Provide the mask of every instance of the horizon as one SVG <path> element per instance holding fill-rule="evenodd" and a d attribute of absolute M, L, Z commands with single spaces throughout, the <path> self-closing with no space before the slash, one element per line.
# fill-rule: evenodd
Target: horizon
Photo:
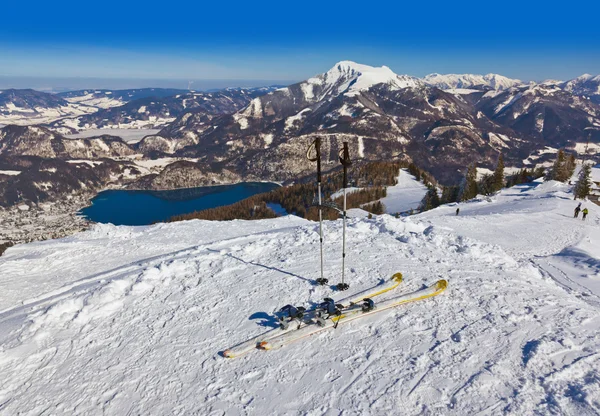
<path fill-rule="evenodd" d="M 267 1 L 259 7 L 247 4 L 178 4 L 176 8 L 163 8 L 158 14 L 145 3 L 129 2 L 125 3 L 108 0 L 101 9 L 66 1 L 59 5 L 42 3 L 33 7 L 29 4 L 14 2 L 4 6 L 8 17 L 0 27 L 0 78 L 93 79 L 98 81 L 133 80 L 147 84 L 148 80 L 181 81 L 195 80 L 214 81 L 267 81 L 278 84 L 290 81 L 301 81 L 326 71 L 339 61 L 350 60 L 372 66 L 389 66 L 396 74 L 405 74 L 421 78 L 430 73 L 451 74 L 498 74 L 523 81 L 568 80 L 584 74 L 600 74 L 600 36 L 596 30 L 595 17 L 600 8 L 596 3 L 562 10 L 558 13 L 541 2 L 528 3 L 506 0 L 502 7 L 512 13 L 498 13 L 495 7 L 467 1 L 459 7 L 453 4 L 429 3 L 427 10 L 416 4 L 378 3 L 376 7 L 348 4 L 343 7 L 332 4 L 308 1 L 298 8 Z M 100 88 L 92 85 L 82 88 Z"/>

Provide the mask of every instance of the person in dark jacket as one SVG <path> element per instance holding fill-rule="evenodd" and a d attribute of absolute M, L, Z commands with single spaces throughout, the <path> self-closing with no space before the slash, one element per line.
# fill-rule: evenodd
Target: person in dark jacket
<path fill-rule="evenodd" d="M 456 216 L 460 215 L 459 214 L 460 209 L 458 207 L 456 210 Z"/>
<path fill-rule="evenodd" d="M 579 213 L 581 210 L 581 203 L 579 203 L 579 205 L 575 208 L 574 213 L 574 218 L 578 218 Z"/>

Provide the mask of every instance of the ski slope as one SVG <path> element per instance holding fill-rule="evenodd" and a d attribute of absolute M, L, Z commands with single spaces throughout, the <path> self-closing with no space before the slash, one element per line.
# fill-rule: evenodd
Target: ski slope
<path fill-rule="evenodd" d="M 318 225 L 292 216 L 252 222 L 220 222 L 192 221 L 143 227 L 99 226 L 73 237 L 12 247 L 0 259 L 0 414 L 7 414 L 233 414 L 454 414 L 558 414 L 591 415 L 600 412 L 599 254 L 600 220 L 598 207 L 584 202 L 591 212 L 586 222 L 571 217 L 575 203 L 567 185 L 551 182 L 517 186 L 490 198 L 460 204 L 460 216 L 455 215 L 456 204 L 400 220 L 388 215 L 350 219 L 347 232 L 347 276 L 350 292 L 340 293 L 311 283 L 318 277 Z M 333 294 L 337 300 L 367 288 L 399 271 L 405 276 L 397 294 L 416 290 L 443 278 L 450 282 L 447 291 L 437 297 L 362 318 L 274 351 L 254 351 L 239 359 L 227 360 L 219 352 L 277 325 L 272 313 L 287 303 L 310 306 Z M 340 277 L 342 220 L 325 222 L 326 275 L 334 285 Z"/>
<path fill-rule="evenodd" d="M 395 186 L 387 187 L 387 196 L 380 201 L 385 205 L 385 213 L 394 214 L 409 211 L 412 209 L 417 210 L 423 198 L 427 192 L 427 188 L 421 181 L 417 181 L 415 177 L 408 173 L 406 169 L 401 169 Z"/>

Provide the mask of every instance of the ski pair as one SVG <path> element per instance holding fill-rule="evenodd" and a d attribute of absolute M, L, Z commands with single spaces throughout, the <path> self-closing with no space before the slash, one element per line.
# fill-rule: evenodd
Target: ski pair
<path fill-rule="evenodd" d="M 319 213 L 320 258 L 320 277 L 315 281 L 322 286 L 328 283 L 328 279 L 324 277 L 324 269 L 323 265 L 324 261 L 323 248 L 323 227 L 322 208 L 331 208 L 340 211 L 335 204 L 322 201 L 322 193 L 321 188 L 322 184 L 321 161 L 321 139 L 318 135 L 307 150 L 307 159 L 312 162 L 317 162 L 317 190 L 318 194 L 317 205 Z M 350 287 L 345 281 L 346 236 L 347 204 L 347 170 L 351 163 L 349 153 L 348 142 L 343 142 L 343 148 L 340 150 L 339 159 L 343 167 L 343 211 L 341 211 L 343 219 L 342 275 L 341 282 L 336 285 L 336 288 L 341 291 L 346 290 Z M 315 152 L 315 156 L 311 158 L 310 153 L 314 147 Z"/>
<path fill-rule="evenodd" d="M 324 304 L 331 305 L 332 302 L 326 301 L 317 307 L 309 310 L 299 307 L 294 307 L 290 305 L 286 305 L 283 309 L 289 319 L 283 322 L 279 320 L 279 328 L 275 328 L 249 340 L 241 343 L 223 352 L 223 356 L 227 358 L 235 358 L 243 355 L 257 348 L 263 343 L 271 340 L 292 331 L 298 331 L 314 320 L 315 322 L 320 321 L 325 323 L 329 317 L 328 311 L 323 308 Z M 401 273 L 395 273 L 387 282 L 365 290 L 349 298 L 337 302 L 333 302 L 335 309 L 341 313 L 337 314 L 334 310 L 331 316 L 342 316 L 345 310 L 359 304 L 363 305 L 365 300 L 374 298 L 398 287 L 402 283 L 403 278 Z"/>
<path fill-rule="evenodd" d="M 364 304 L 355 304 L 343 310 L 341 314 L 334 316 L 323 322 L 316 321 L 308 323 L 304 326 L 295 331 L 291 331 L 273 338 L 260 342 L 258 346 L 259 349 L 268 350 L 277 349 L 291 343 L 316 334 L 327 329 L 336 328 L 339 324 L 348 322 L 377 313 L 405 304 L 437 296 L 447 288 L 447 281 L 442 279 L 429 287 L 406 294 L 377 303 L 372 301 L 368 305 Z"/>

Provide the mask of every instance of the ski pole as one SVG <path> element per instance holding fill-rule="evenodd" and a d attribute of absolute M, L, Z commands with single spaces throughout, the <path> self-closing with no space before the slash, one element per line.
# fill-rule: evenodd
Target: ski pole
<path fill-rule="evenodd" d="M 321 141 L 320 137 L 316 137 L 313 143 L 309 147 L 307 151 L 307 159 L 312 162 L 317 161 L 317 184 L 318 198 L 319 224 L 320 246 L 320 278 L 316 279 L 316 282 L 320 285 L 324 285 L 328 283 L 328 279 L 324 278 L 323 239 L 323 231 L 322 208 L 321 181 L 322 181 L 321 168 L 321 155 L 320 153 Z M 316 155 L 313 159 L 309 155 L 310 151 L 314 146 Z"/>
<path fill-rule="evenodd" d="M 339 158 L 341 163 L 343 167 L 343 240 L 342 263 L 342 277 L 341 282 L 336 286 L 338 290 L 342 291 L 349 289 L 349 284 L 345 283 L 345 268 L 346 246 L 346 230 L 347 208 L 347 170 L 351 163 L 348 146 L 348 142 L 343 142 L 343 149 L 341 149 Z"/>

